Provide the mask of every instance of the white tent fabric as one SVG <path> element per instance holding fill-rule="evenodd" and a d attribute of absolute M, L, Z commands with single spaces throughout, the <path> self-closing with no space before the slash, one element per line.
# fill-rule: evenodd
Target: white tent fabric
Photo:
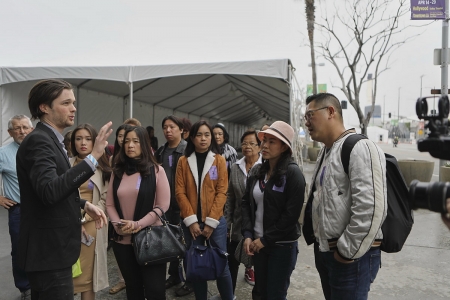
<path fill-rule="evenodd" d="M 6 130 L 8 119 L 15 114 L 28 114 L 27 99 L 28 91 L 37 80 L 48 78 L 60 78 L 68 80 L 74 87 L 77 100 L 77 124 L 88 122 L 98 127 L 111 119 L 116 127 L 131 115 L 139 119 L 143 126 L 153 125 L 160 143 L 164 140 L 160 128 L 161 120 L 167 115 L 174 114 L 181 117 L 187 117 L 193 122 L 202 119 L 208 120 L 212 124 L 219 122 L 224 123 L 231 136 L 231 144 L 237 147 L 241 134 L 249 127 L 256 127 L 264 123 L 279 120 L 289 122 L 290 118 L 292 90 L 291 73 L 292 67 L 288 59 L 276 59 L 255 61 L 153 65 L 127 66 L 84 66 L 0 67 L 1 134 L 0 139 L 1 145 L 9 140 Z"/>
<path fill-rule="evenodd" d="M 248 75 L 271 77 L 288 80 L 288 59 L 277 59 L 275 60 L 247 61 L 235 62 L 201 63 L 183 64 L 140 66 L 127 66 L 81 67 L 77 66 L 73 67 L 0 67 L 0 86 L 9 83 L 49 78 L 96 79 L 127 82 L 134 82 L 147 79 L 185 75 L 206 74 L 225 74 Z"/>

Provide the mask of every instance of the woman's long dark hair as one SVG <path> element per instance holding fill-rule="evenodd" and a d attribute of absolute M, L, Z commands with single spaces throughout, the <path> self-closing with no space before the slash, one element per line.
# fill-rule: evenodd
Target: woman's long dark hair
<path fill-rule="evenodd" d="M 93 145 L 94 146 L 96 138 L 98 134 L 96 130 L 91 124 L 85 123 L 86 124 L 81 124 L 76 127 L 72 132 L 71 137 L 71 147 L 72 155 L 77 157 L 79 153 L 77 151 L 75 145 L 75 137 L 77 132 L 83 129 L 87 130 L 89 133 L 92 139 Z M 102 177 L 104 185 L 107 181 L 109 181 L 112 171 L 111 167 L 109 166 L 109 162 L 107 157 L 105 153 L 103 153 L 103 154 L 98 161 L 98 165 L 102 172 Z"/>
<path fill-rule="evenodd" d="M 132 127 L 127 128 L 124 135 L 124 141 L 119 153 L 116 159 L 115 164 L 113 171 L 115 176 L 122 178 L 123 174 L 126 170 L 128 166 L 128 162 L 130 158 L 125 154 L 125 140 L 130 132 L 134 131 L 138 137 L 141 149 L 141 154 L 137 161 L 136 166 L 136 170 L 144 177 L 150 174 L 150 168 L 156 166 L 157 162 L 152 152 L 149 138 L 146 129 L 143 127 Z M 158 169 L 155 170 L 158 171 Z"/>
<path fill-rule="evenodd" d="M 123 124 L 117 128 L 116 133 L 116 138 L 114 144 L 114 152 L 112 156 L 111 163 L 111 167 L 113 168 L 115 164 L 115 159 L 119 153 L 120 151 L 121 146 L 119 145 L 118 140 L 117 138 L 120 131 L 124 129 L 125 129 L 125 131 L 134 127 L 134 126 L 127 124 Z"/>
<path fill-rule="evenodd" d="M 276 186 L 279 187 L 283 185 L 283 176 L 287 173 L 287 169 L 290 162 L 292 162 L 292 155 L 289 148 L 281 154 L 279 159 L 273 171 L 272 177 L 274 181 Z M 264 180 L 266 174 L 270 169 L 269 161 L 263 159 L 261 166 L 255 176 L 258 180 Z M 285 142 L 280 140 L 282 144 Z"/>
<path fill-rule="evenodd" d="M 213 130 L 211 126 L 210 126 L 208 122 L 202 120 L 193 124 L 192 128 L 189 132 L 189 137 L 185 151 L 185 156 L 188 157 L 195 151 L 195 146 L 192 140 L 195 139 L 195 138 L 200 127 L 204 125 L 207 126 L 210 132 L 211 136 L 211 144 L 208 150 L 209 151 L 211 151 L 216 154 L 219 154 L 219 151 L 217 143 L 213 135 Z"/>

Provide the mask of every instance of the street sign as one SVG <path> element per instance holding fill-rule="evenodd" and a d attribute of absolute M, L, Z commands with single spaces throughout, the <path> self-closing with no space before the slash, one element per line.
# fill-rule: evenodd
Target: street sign
<path fill-rule="evenodd" d="M 445 0 L 411 0 L 411 20 L 428 20 L 445 19 Z"/>
<path fill-rule="evenodd" d="M 321 93 L 326 93 L 327 91 L 327 84 L 318 84 L 318 92 Z"/>
<path fill-rule="evenodd" d="M 434 65 L 442 65 L 442 49 L 434 49 L 433 62 Z M 447 49 L 447 57 L 450 57 L 450 49 Z"/>
<path fill-rule="evenodd" d="M 373 113 L 372 118 L 381 118 L 381 107 L 380 105 L 376 105 L 375 104 Z M 365 116 L 369 115 L 368 114 L 371 110 L 372 106 L 370 104 L 369 106 L 365 106 L 364 111 Z"/>
<path fill-rule="evenodd" d="M 326 93 L 327 91 L 327 85 L 325 84 L 318 84 L 318 93 Z M 308 97 L 312 95 L 313 95 L 313 85 L 311 84 L 307 84 L 307 94 L 306 96 Z"/>
<path fill-rule="evenodd" d="M 434 95 L 441 94 L 441 89 L 431 89 L 431 94 Z M 450 94 L 450 88 L 448 91 L 448 94 Z"/>

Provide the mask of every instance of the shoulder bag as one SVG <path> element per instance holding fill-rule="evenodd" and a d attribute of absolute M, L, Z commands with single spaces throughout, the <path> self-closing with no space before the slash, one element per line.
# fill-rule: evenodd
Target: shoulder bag
<path fill-rule="evenodd" d="M 246 250 L 245 252 L 244 244 L 245 238 L 243 238 L 239 243 L 236 248 L 234 255 L 235 259 L 239 262 L 243 264 L 244 264 L 244 266 L 248 268 L 252 266 L 253 264 L 252 256 L 247 255 Z"/>
<path fill-rule="evenodd" d="M 166 263 L 177 259 L 181 259 L 185 256 L 186 249 L 184 237 L 182 229 L 180 225 L 176 225 L 170 224 L 161 208 L 155 207 L 162 211 L 162 217 L 155 210 L 151 210 L 158 216 L 162 223 L 160 226 L 149 226 L 144 228 L 137 233 L 133 235 L 132 239 L 135 256 L 138 264 L 142 266 Z"/>
<path fill-rule="evenodd" d="M 186 270 L 186 280 L 192 282 L 215 280 L 223 273 L 227 264 L 227 258 L 228 254 L 224 251 L 217 247 L 212 247 L 210 240 L 206 240 L 206 245 L 194 245 L 192 242 L 190 247 L 185 256 Z"/>

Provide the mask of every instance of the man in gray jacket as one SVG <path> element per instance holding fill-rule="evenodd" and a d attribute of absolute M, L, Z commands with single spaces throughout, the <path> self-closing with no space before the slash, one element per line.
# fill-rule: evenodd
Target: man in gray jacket
<path fill-rule="evenodd" d="M 348 176 L 344 171 L 341 159 L 342 145 L 347 137 L 355 133 L 354 129 L 346 130 L 343 124 L 342 111 L 339 100 L 332 94 L 322 93 L 308 97 L 305 115 L 306 125 L 313 140 L 321 142 L 325 145 L 319 155 L 312 180 L 312 187 L 308 200 L 303 231 L 308 244 L 314 243 L 316 267 L 320 276 L 325 299 L 367 299 L 370 285 L 374 281 L 381 263 L 380 244 L 383 237 L 381 227 L 387 212 L 386 163 L 384 153 L 378 146 L 368 139 L 359 140 L 351 151 Z"/>

